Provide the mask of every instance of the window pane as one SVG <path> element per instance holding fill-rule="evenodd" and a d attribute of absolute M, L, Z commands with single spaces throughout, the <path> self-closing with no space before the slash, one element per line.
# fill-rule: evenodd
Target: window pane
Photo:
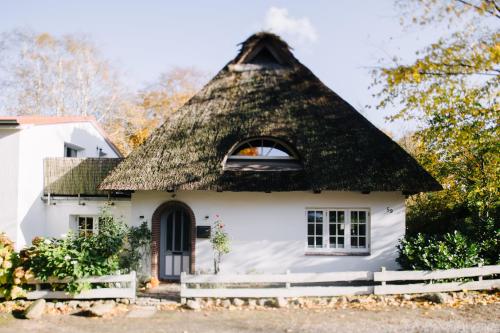
<path fill-rule="evenodd" d="M 323 212 L 321 211 L 316 211 L 316 222 L 323 222 Z"/>
<path fill-rule="evenodd" d="M 345 229 L 344 224 L 337 224 L 337 235 L 344 235 L 344 231 Z"/>
<path fill-rule="evenodd" d="M 366 223 L 366 212 L 364 211 L 359 211 L 359 223 Z"/>
<path fill-rule="evenodd" d="M 87 220 L 83 217 L 79 217 L 78 220 L 78 229 L 85 229 L 86 221 Z"/>
<path fill-rule="evenodd" d="M 316 237 L 316 245 L 319 247 L 323 246 L 322 245 L 322 237 Z"/>
<path fill-rule="evenodd" d="M 344 237 L 338 237 L 337 242 L 338 240 L 338 246 L 339 248 L 343 248 L 344 246 Z"/>
<path fill-rule="evenodd" d="M 92 231 L 93 229 L 93 218 L 91 217 L 89 217 L 87 218 L 86 229 Z"/>
<path fill-rule="evenodd" d="M 345 212 L 343 211 L 338 211 L 338 222 L 340 223 L 344 223 L 345 219 Z"/>
<path fill-rule="evenodd" d="M 359 225 L 351 225 L 351 235 L 358 235 L 358 233 L 357 226 Z"/>
<path fill-rule="evenodd" d="M 165 234 L 166 240 L 166 250 L 168 251 L 172 251 L 173 249 L 173 213 L 170 213 L 167 217 L 166 224 L 167 228 L 166 229 L 166 236 Z"/>
<path fill-rule="evenodd" d="M 307 215 L 308 222 L 314 222 L 315 212 L 313 211 L 309 211 L 308 210 Z"/>
<path fill-rule="evenodd" d="M 356 237 L 351 237 L 351 247 L 358 247 L 358 238 Z"/>
<path fill-rule="evenodd" d="M 317 236 L 322 235 L 323 235 L 323 225 L 321 224 L 316 224 L 316 234 Z"/>
<path fill-rule="evenodd" d="M 351 223 L 358 223 L 358 212 L 356 211 L 351 211 Z"/>
<path fill-rule="evenodd" d="M 359 246 L 362 247 L 366 247 L 366 238 L 364 237 L 360 237 L 359 240 Z"/>
<path fill-rule="evenodd" d="M 178 251 L 182 250 L 181 245 L 181 211 L 177 209 L 174 213 L 174 251 Z"/>
<path fill-rule="evenodd" d="M 310 235 L 314 235 L 314 224 L 310 223 L 308 225 L 308 233 L 306 234 Z"/>
<path fill-rule="evenodd" d="M 329 239 L 330 247 L 336 247 L 336 238 L 334 237 L 330 237 Z"/>
<path fill-rule="evenodd" d="M 360 226 L 359 224 L 359 235 L 365 236 L 366 234 L 366 226 L 365 224 L 361 224 Z"/>
<path fill-rule="evenodd" d="M 330 211 L 329 214 L 329 221 L 332 222 L 336 222 L 337 220 L 337 212 L 335 211 Z"/>
<path fill-rule="evenodd" d="M 309 247 L 313 247 L 314 245 L 314 237 L 308 237 L 308 245 Z"/>

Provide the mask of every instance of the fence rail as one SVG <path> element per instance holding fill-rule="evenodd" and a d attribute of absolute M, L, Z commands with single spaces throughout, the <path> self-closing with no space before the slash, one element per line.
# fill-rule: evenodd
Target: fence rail
<path fill-rule="evenodd" d="M 492 276 L 500 274 L 500 265 L 494 265 L 459 269 L 428 271 L 387 271 L 383 267 L 380 272 L 362 271 L 318 273 L 253 274 L 239 275 L 228 274 L 212 275 L 207 274 L 199 275 L 193 275 L 181 274 L 181 298 L 213 297 L 224 298 L 299 297 L 319 297 L 349 295 L 415 293 L 455 291 L 466 289 L 473 290 L 500 288 L 500 279 L 494 279 L 482 280 L 486 276 Z M 435 280 L 450 280 L 468 278 L 469 281 L 452 281 L 439 282 Z M 327 284 L 326 286 L 306 285 L 319 283 Z M 345 282 L 346 286 L 330 285 Z M 428 281 L 423 283 L 412 283 L 412 281 Z M 477 281 L 470 281 L 470 278 L 477 278 Z M 394 284 L 387 284 L 387 282 L 394 282 Z"/>
<path fill-rule="evenodd" d="M 27 284 L 35 285 L 36 290 L 27 292 L 27 299 L 37 299 L 41 298 L 48 299 L 92 299 L 115 298 L 126 298 L 135 299 L 136 295 L 136 274 L 134 270 L 131 273 L 122 275 L 113 275 L 89 277 L 78 280 L 78 282 L 94 284 L 109 283 L 115 284 L 114 286 L 87 290 L 82 291 L 78 294 L 73 295 L 63 291 L 52 291 L 49 289 L 42 289 L 43 286 L 54 283 L 68 283 L 70 279 L 61 279 L 51 278 L 46 281 L 36 280 L 38 279 L 29 280 Z"/>

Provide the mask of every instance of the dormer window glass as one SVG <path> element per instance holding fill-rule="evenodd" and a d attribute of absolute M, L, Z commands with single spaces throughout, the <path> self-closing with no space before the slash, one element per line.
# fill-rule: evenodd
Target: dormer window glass
<path fill-rule="evenodd" d="M 254 138 L 243 141 L 235 146 L 229 153 L 226 158 L 223 167 L 224 170 L 237 171 L 288 171 L 301 170 L 302 166 L 298 157 L 294 150 L 286 143 L 278 139 L 266 137 Z"/>

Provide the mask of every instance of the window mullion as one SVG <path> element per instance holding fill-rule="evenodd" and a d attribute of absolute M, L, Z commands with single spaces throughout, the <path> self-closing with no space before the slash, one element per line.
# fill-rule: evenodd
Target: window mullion
<path fill-rule="evenodd" d="M 346 210 L 344 211 L 345 217 L 344 216 L 345 224 L 344 232 L 345 236 L 345 240 L 344 238 L 345 247 L 347 250 L 351 250 L 351 214 L 350 210 Z"/>
<path fill-rule="evenodd" d="M 323 213 L 324 216 L 323 221 L 323 231 L 324 229 L 323 236 L 323 248 L 328 248 L 330 247 L 329 240 L 329 212 L 328 210 L 324 210 Z"/>

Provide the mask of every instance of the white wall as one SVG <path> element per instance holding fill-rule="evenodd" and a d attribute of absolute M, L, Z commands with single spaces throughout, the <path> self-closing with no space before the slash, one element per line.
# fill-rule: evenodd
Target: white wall
<path fill-rule="evenodd" d="M 185 191 L 177 192 L 174 199 L 171 193 L 146 191 L 138 191 L 132 197 L 131 224 L 139 225 L 141 215 L 146 217 L 150 224 L 153 212 L 162 203 L 169 200 L 181 201 L 190 206 L 195 215 L 197 225 L 211 225 L 215 214 L 219 214 L 231 239 L 231 253 L 224 257 L 221 268 L 223 272 L 244 273 L 285 272 L 288 268 L 293 272 L 314 272 L 364 270 L 378 270 L 382 265 L 392 270 L 398 267 L 395 261 L 397 252 L 395 247 L 399 238 L 404 235 L 405 225 L 405 215 L 404 196 L 399 192 L 373 192 L 367 195 L 353 192 L 323 192 L 319 194 L 304 192 L 265 193 Z M 310 207 L 369 208 L 371 213 L 371 254 L 367 256 L 306 256 L 306 229 L 305 210 Z M 212 252 L 209 241 L 205 239 L 196 239 L 196 271 L 212 271 Z M 394 211 L 390 214 L 387 207 Z M 211 216 L 207 221 L 204 216 Z"/>
<path fill-rule="evenodd" d="M 6 232 L 10 239 L 17 242 L 18 233 L 17 212 L 18 187 L 19 149 L 19 130 L 15 129 L 10 129 L 0 128 L 0 232 Z"/>
<path fill-rule="evenodd" d="M 98 200 L 80 200 L 80 202 L 75 199 L 59 199 L 51 200 L 51 205 L 45 205 L 45 219 L 46 223 L 45 232 L 45 237 L 61 237 L 61 235 L 66 234 L 75 227 L 74 223 L 74 216 L 79 215 L 91 215 L 95 216 L 100 214 L 102 208 L 106 205 L 107 199 Z M 121 200 L 112 200 L 113 205 L 108 206 L 110 212 L 114 217 L 123 219 L 127 224 L 130 219 L 130 200 L 119 199 Z"/>
<path fill-rule="evenodd" d="M 0 137 L 0 156 L 14 156 L 8 159 L 13 163 L 0 163 L 0 175 L 8 181 L 2 183 L 2 193 L 9 199 L 0 201 L 0 214 L 8 215 L 4 217 L 0 215 L 0 230 L 12 230 L 12 224 L 14 213 L 18 230 L 17 235 L 9 231 L 16 243 L 16 248 L 20 248 L 30 243 L 33 237 L 46 234 L 45 206 L 41 199 L 43 192 L 43 159 L 47 157 L 64 157 L 64 143 L 69 143 L 85 148 L 79 152 L 79 157 L 98 157 L 98 152 L 96 148 L 98 145 L 108 157 L 118 157 L 111 147 L 95 127 L 89 122 L 48 124 L 40 125 L 23 125 L 18 131 L 16 145 L 12 136 L 6 136 Z M 18 175 L 9 175 L 16 171 Z M 13 206 L 16 212 L 12 213 Z M 6 133 L 4 128 L 1 133 Z"/>

